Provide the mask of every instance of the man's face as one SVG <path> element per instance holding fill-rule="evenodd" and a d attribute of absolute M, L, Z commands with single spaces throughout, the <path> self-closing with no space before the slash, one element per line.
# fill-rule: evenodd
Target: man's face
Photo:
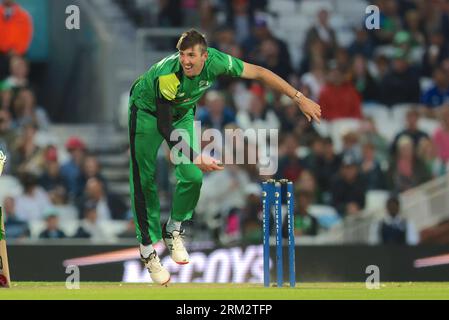
<path fill-rule="evenodd" d="M 180 54 L 179 59 L 185 75 L 189 77 L 193 77 L 199 75 L 201 72 L 207 59 L 208 55 L 207 51 L 202 52 L 200 45 L 195 45 L 194 47 L 179 51 Z"/>

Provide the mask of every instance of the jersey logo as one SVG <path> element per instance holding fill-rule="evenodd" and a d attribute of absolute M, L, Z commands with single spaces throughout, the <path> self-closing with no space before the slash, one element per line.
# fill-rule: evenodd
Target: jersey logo
<path fill-rule="evenodd" d="M 185 96 L 185 93 L 183 92 L 179 93 L 177 95 L 178 98 L 181 98 Z"/>
<path fill-rule="evenodd" d="M 205 90 L 211 86 L 210 82 L 205 80 L 201 80 L 199 83 L 199 91 L 201 91 Z"/>

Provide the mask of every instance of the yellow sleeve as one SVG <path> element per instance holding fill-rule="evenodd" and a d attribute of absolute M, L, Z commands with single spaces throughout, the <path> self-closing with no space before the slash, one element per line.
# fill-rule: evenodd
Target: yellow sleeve
<path fill-rule="evenodd" d="M 161 98 L 162 97 L 168 101 L 173 101 L 175 98 L 180 84 L 179 80 L 175 74 L 167 74 L 169 75 L 164 75 L 159 77 L 159 90 L 158 94 Z"/>

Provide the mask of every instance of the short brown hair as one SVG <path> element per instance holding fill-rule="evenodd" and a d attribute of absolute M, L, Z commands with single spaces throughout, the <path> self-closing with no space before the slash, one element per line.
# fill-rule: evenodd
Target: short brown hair
<path fill-rule="evenodd" d="M 205 36 L 196 30 L 194 29 L 190 29 L 190 30 L 183 33 L 180 38 L 177 44 L 176 48 L 179 50 L 185 50 L 191 48 L 193 48 L 196 44 L 200 45 L 202 52 L 205 52 L 207 49 L 207 42 Z"/>

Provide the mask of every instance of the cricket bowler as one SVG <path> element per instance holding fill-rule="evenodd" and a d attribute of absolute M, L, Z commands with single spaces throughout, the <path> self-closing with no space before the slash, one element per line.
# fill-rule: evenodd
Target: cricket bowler
<path fill-rule="evenodd" d="M 203 173 L 223 169 L 218 160 L 201 154 L 193 125 L 197 102 L 220 75 L 225 75 L 260 81 L 269 87 L 291 98 L 309 121 L 320 121 L 321 111 L 319 106 L 274 73 L 260 66 L 250 64 L 212 48 L 208 48 L 205 36 L 193 29 L 182 34 L 176 46 L 178 51 L 155 64 L 144 74 L 137 79 L 132 86 L 130 94 L 129 107 L 130 177 L 131 204 L 136 228 L 137 238 L 140 244 L 140 253 L 142 261 L 149 272 L 153 282 L 164 285 L 170 281 L 170 275 L 167 269 L 162 265 L 153 245 L 162 239 L 169 251 L 171 258 L 178 264 L 189 264 L 189 256 L 182 239 L 183 233 L 182 222 L 191 219 L 199 198 L 202 184 Z M 157 152 L 164 139 L 173 152 L 180 154 L 188 160 L 175 165 L 175 174 L 177 181 L 169 220 L 162 226 L 160 220 L 160 208 L 155 177 Z M 176 130 L 183 130 L 189 134 L 171 142 L 170 136 Z"/>

